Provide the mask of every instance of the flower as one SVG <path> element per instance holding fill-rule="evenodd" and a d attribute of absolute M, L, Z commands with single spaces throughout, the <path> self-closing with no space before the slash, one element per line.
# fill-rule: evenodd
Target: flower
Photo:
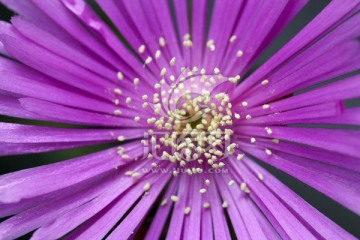
<path fill-rule="evenodd" d="M 19 118 L 68 124 L 65 128 L 9 123 L 1 123 L 0 152 L 3 156 L 51 151 L 105 143 L 116 143 L 115 147 L 73 159 L 7 174 L 0 177 L 0 217 L 8 217 L 0 223 L 0 239 L 14 239 L 33 231 L 32 239 L 55 239 L 65 237 L 71 239 L 133 239 L 151 211 L 156 210 L 146 232 L 146 239 L 157 239 L 164 235 L 171 239 L 230 239 L 232 234 L 240 239 L 355 239 L 351 235 L 323 215 L 279 181 L 253 159 L 259 159 L 298 179 L 359 214 L 360 146 L 358 130 L 318 126 L 359 125 L 359 108 L 344 108 L 344 100 L 360 97 L 360 80 L 357 74 L 339 81 L 327 81 L 359 69 L 359 14 L 360 0 L 334 0 L 300 32 L 255 72 L 246 75 L 258 56 L 305 5 L 305 0 L 275 1 L 215 1 L 214 6 L 201 0 L 185 1 L 146 0 L 124 1 L 102 0 L 97 3 L 110 21 L 102 20 L 84 0 L 0 0 L 19 14 L 8 23 L 2 22 L 0 28 L 1 114 Z M 212 9 L 211 20 L 208 28 L 207 12 Z"/>

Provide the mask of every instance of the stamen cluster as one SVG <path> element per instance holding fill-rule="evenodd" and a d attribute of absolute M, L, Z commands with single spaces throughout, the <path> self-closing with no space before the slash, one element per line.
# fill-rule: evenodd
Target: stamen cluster
<path fill-rule="evenodd" d="M 193 74 L 199 70 L 195 68 L 187 73 L 183 68 L 182 75 L 178 84 L 172 83 L 168 86 L 164 80 L 155 85 L 155 89 L 165 89 L 158 93 L 154 93 L 152 103 L 148 101 L 148 96 L 143 96 L 144 103 L 143 107 L 153 106 L 154 116 L 147 119 L 147 123 L 152 127 L 148 132 L 150 136 L 150 145 L 155 146 L 156 154 L 163 160 L 168 160 L 174 163 L 179 162 L 179 166 L 185 168 L 189 175 L 203 172 L 205 166 L 215 168 L 220 168 L 226 165 L 222 160 L 228 154 L 234 154 L 237 145 L 232 143 L 233 133 L 231 126 L 233 123 L 233 117 L 240 118 L 239 114 L 233 114 L 229 96 L 223 92 L 217 92 L 213 90 L 220 82 L 223 78 L 220 74 L 213 76 L 207 76 L 202 69 L 197 77 Z M 154 152 L 148 152 L 148 158 L 154 158 Z M 172 174 L 177 175 L 176 171 Z M 147 142 L 143 140 L 144 145 Z"/>

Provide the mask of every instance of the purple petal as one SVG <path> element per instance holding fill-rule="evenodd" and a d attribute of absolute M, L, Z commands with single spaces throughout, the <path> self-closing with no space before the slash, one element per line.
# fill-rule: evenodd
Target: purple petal
<path fill-rule="evenodd" d="M 332 129 L 310 128 L 296 127 L 292 127 L 272 126 L 271 128 L 272 132 L 271 137 L 304 144 L 321 148 L 326 149 L 347 155 L 356 157 L 360 157 L 360 142 L 358 141 L 359 131 L 357 130 Z M 269 136 L 265 128 L 259 127 L 246 126 L 236 128 L 242 133 L 251 136 L 256 136 L 269 137 Z M 331 139 L 328 137 L 331 136 Z"/>
<path fill-rule="evenodd" d="M 159 239 L 161 235 L 167 219 L 173 204 L 170 200 L 171 196 L 176 194 L 179 182 L 178 179 L 180 178 L 176 178 L 172 180 L 171 180 L 168 188 L 162 200 L 166 200 L 168 202 L 163 206 L 159 206 L 159 207 L 156 212 L 156 214 L 151 224 L 149 229 L 146 234 L 145 239 L 146 240 Z"/>
<path fill-rule="evenodd" d="M 170 223 L 167 234 L 167 238 L 177 239 L 181 239 L 181 235 L 185 216 L 184 211 L 187 206 L 187 200 L 189 196 L 189 191 L 187 191 L 187 187 L 189 186 L 190 181 L 190 177 L 186 174 L 182 174 L 179 181 L 178 185 L 179 185 L 176 195 L 177 196 L 179 197 L 179 201 L 174 203 L 173 210 L 171 217 Z"/>
<path fill-rule="evenodd" d="M 24 109 L 20 104 L 19 100 L 16 98 L 8 96 L 2 95 L 0 95 L 0 114 L 4 115 L 9 116 L 27 119 L 44 120 L 49 120 L 49 118 L 40 116 L 40 115 L 31 112 Z"/>
<path fill-rule="evenodd" d="M 118 186 L 110 191 L 103 194 L 89 202 L 73 210 L 68 212 L 64 215 L 58 218 L 54 221 L 39 228 L 33 235 L 32 239 L 56 239 L 61 237 L 83 223 L 87 220 L 92 217 L 103 209 L 107 208 L 115 204 L 124 203 L 133 203 L 144 193 L 143 187 L 145 183 L 149 182 L 153 185 L 157 181 L 159 176 L 153 175 L 148 178 L 141 178 L 137 183 L 132 185 L 131 181 L 126 182 L 122 180 L 122 184 Z M 99 234 L 96 235 L 100 238 Z M 79 235 L 76 237 L 80 237 Z"/>
<path fill-rule="evenodd" d="M 316 237 L 294 216 L 290 210 L 286 208 L 284 204 L 268 189 L 262 185 L 262 183 L 241 164 L 237 164 L 236 160 L 232 158 L 233 161 L 229 162 L 235 171 L 238 175 L 233 177 L 239 182 L 246 182 L 250 190 L 250 197 L 261 210 L 271 223 L 283 239 L 316 239 Z"/>
<path fill-rule="evenodd" d="M 207 18 L 208 2 L 209 1 L 195 0 L 193 1 L 192 2 L 192 28 L 191 39 L 193 43 L 193 47 L 192 48 L 197 50 L 192 52 L 192 61 L 191 61 L 194 66 L 202 66 L 203 56 L 204 43 L 207 39 L 204 39 L 205 35 Z"/>
<path fill-rule="evenodd" d="M 222 205 L 220 201 L 220 197 L 218 193 L 215 185 L 210 185 L 210 186 L 208 190 L 208 197 L 210 200 L 211 204 L 210 209 L 207 210 L 211 212 L 214 226 L 217 226 L 213 228 L 214 234 L 214 238 L 217 239 L 231 239 L 229 230 L 223 210 L 220 206 Z M 212 177 L 210 181 L 215 182 L 215 181 L 214 177 L 213 179 Z"/>
<path fill-rule="evenodd" d="M 2 133 L 0 138 L 0 142 L 9 143 L 40 143 L 63 142 L 68 142 L 105 141 L 103 142 L 112 141 L 117 141 L 117 136 L 124 136 L 125 139 L 130 139 L 142 137 L 145 132 L 141 129 L 110 129 L 106 130 L 94 129 L 80 129 L 58 128 L 38 126 L 23 125 L 19 124 L 5 123 L 0 123 L 0 129 Z"/>
<path fill-rule="evenodd" d="M 288 43 L 269 60 L 243 83 L 239 86 L 236 92 L 237 95 L 240 95 L 246 91 L 250 87 L 260 80 L 265 79 L 268 74 L 273 71 L 280 66 L 289 59 L 294 56 L 299 52 L 307 47 L 337 24 L 347 17 L 351 15 L 359 6 L 359 1 L 352 1 L 348 0 L 345 5 L 343 1 L 333 1 L 312 21 L 299 33 Z"/>
<path fill-rule="evenodd" d="M 75 63 L 91 71 L 97 70 L 92 74 L 99 74 L 111 81 L 115 81 L 117 79 L 113 76 L 116 76 L 116 69 L 112 68 L 113 69 L 109 68 L 103 64 L 101 64 L 88 56 L 77 50 L 68 45 L 64 42 L 47 32 L 20 17 L 13 17 L 11 21 L 14 27 L 24 36 L 28 38 L 47 49 L 52 51 L 58 55 L 67 59 L 71 61 L 75 61 Z M 56 48 L 52 47 L 56 45 Z"/>
<path fill-rule="evenodd" d="M 68 211 L 77 207 L 89 201 L 105 191 L 111 189 L 115 182 L 117 184 L 117 179 L 112 173 L 110 176 L 96 179 L 93 183 L 93 187 L 76 193 L 67 198 L 57 200 L 50 203 L 38 205 L 28 210 L 22 212 L 0 223 L 0 237 L 3 239 L 14 239 L 23 235 L 37 228 L 46 223 L 51 221 L 64 214 Z"/>
<path fill-rule="evenodd" d="M 238 239 L 251 239 L 250 235 L 258 231 L 249 232 L 245 224 L 246 220 L 243 211 L 240 207 L 236 202 L 239 201 L 244 201 L 244 196 L 238 191 L 234 194 L 229 191 L 238 190 L 240 189 L 233 189 L 229 190 L 227 186 L 229 181 L 230 180 L 228 176 L 220 177 L 215 176 L 216 178 L 216 182 L 218 189 L 219 193 L 220 193 L 223 200 L 229 203 L 226 209 L 228 213 L 234 229 L 236 235 Z M 259 228 L 260 236 L 263 237 L 263 232 Z M 235 185 L 234 188 L 238 188 Z M 227 181 L 226 183 L 225 178 Z"/>
<path fill-rule="evenodd" d="M 352 236 L 319 212 L 291 190 L 278 180 L 265 170 L 256 164 L 252 161 L 245 160 L 251 170 L 256 174 L 260 172 L 264 178 L 263 184 L 274 193 L 287 207 L 295 212 L 299 219 L 310 228 L 315 232 L 319 234 L 325 239 L 354 239 Z"/>
<path fill-rule="evenodd" d="M 325 117 L 317 118 L 313 118 L 305 119 L 300 122 L 303 124 L 326 124 L 347 125 L 354 125 L 359 126 L 360 124 L 360 108 L 347 108 L 349 109 L 344 109 L 344 111 L 341 115 Z M 296 121 L 292 121 L 289 123 L 301 123 L 297 121 Z"/>
<path fill-rule="evenodd" d="M 131 144 L 123 146 L 126 150 L 129 146 L 130 148 L 129 152 L 125 151 L 131 157 L 127 160 L 122 158 L 117 154 L 117 150 L 113 148 L 108 150 L 62 162 L 34 168 L 7 174 L 0 177 L 0 201 L 4 203 L 18 202 L 22 199 L 29 198 L 54 191 L 80 182 L 94 176 L 110 170 L 122 165 L 126 164 L 136 157 L 140 157 L 142 153 L 139 150 L 139 144 Z"/>
<path fill-rule="evenodd" d="M 99 212 L 83 224 L 69 235 L 68 234 L 67 239 L 76 239 L 80 238 L 85 239 L 94 238 L 101 239 L 109 232 L 131 207 L 135 203 L 138 198 L 138 194 L 144 193 L 143 186 L 142 184 L 141 189 L 140 193 L 138 188 L 133 189 L 134 181 L 131 177 L 124 176 L 121 180 L 113 190 L 119 194 L 125 193 L 124 197 L 120 196 L 114 201 Z M 126 170 L 130 170 L 137 172 L 142 172 L 146 169 L 150 169 L 150 163 L 145 161 L 137 163 L 133 168 L 129 168 Z M 148 177 L 146 172 L 145 174 L 141 175 L 141 179 L 143 178 L 151 183 L 159 177 L 151 174 Z M 167 175 L 162 175 L 162 177 L 167 177 Z M 123 175 L 124 171 L 119 174 Z"/>
<path fill-rule="evenodd" d="M 165 185 L 169 179 L 171 175 L 167 174 L 160 174 L 159 180 L 153 184 L 148 192 L 136 205 L 126 217 L 106 239 L 122 239 L 120 238 L 128 239 L 132 237 L 136 229 L 140 225 L 158 197 L 162 191 Z"/>
<path fill-rule="evenodd" d="M 201 234 L 199 230 L 201 226 L 201 212 L 202 204 L 201 206 L 202 199 L 201 195 L 199 193 L 199 189 L 203 188 L 202 187 L 201 182 L 203 180 L 201 176 L 193 176 L 191 180 L 194 182 L 190 185 L 188 190 L 189 194 L 187 202 L 187 207 L 191 207 L 191 211 L 189 215 L 185 217 L 184 222 L 184 227 L 182 235 L 182 238 L 192 240 L 201 239 Z"/>
<path fill-rule="evenodd" d="M 85 1 L 81 0 L 72 1 L 68 0 L 62 0 L 63 4 L 78 18 L 96 35 L 110 48 L 122 59 L 120 61 L 117 61 L 117 68 L 123 73 L 125 77 L 132 79 L 136 77 L 140 77 L 145 80 L 144 83 L 147 84 L 148 82 L 155 83 L 155 80 L 148 71 L 144 71 L 144 69 L 141 65 L 140 61 L 131 53 L 127 47 L 122 44 L 112 31 L 95 13 L 88 5 Z M 111 12 L 116 11 L 116 6 L 112 6 L 113 2 L 107 2 L 103 5 L 104 1 L 99 2 L 101 7 L 106 7 L 103 9 L 107 12 L 110 6 Z M 134 47 L 135 49 L 140 46 L 140 44 Z M 123 22 L 127 21 L 123 18 Z M 118 23 L 114 21 L 115 25 Z M 112 16 L 109 15 L 111 19 Z M 130 42 L 131 45 L 133 41 Z M 138 39 L 131 39 L 134 40 Z"/>
<path fill-rule="evenodd" d="M 334 152 L 330 150 L 318 148 L 296 144 L 289 143 L 281 141 L 279 144 L 271 142 L 270 140 L 261 139 L 257 139 L 256 142 L 259 142 L 259 145 L 267 148 L 272 149 L 291 154 L 302 157 L 316 160 L 324 163 L 343 168 L 347 169 L 347 170 L 360 172 L 360 159 L 358 158 L 349 156 Z"/>
<path fill-rule="evenodd" d="M 360 182 L 360 176 L 358 173 L 352 172 L 326 164 L 293 155 L 275 151 L 270 157 L 262 150 L 251 147 L 246 147 L 244 150 L 265 162 L 278 168 L 292 176 L 302 181 L 310 186 L 327 195 L 351 210 L 357 213 L 360 213 L 360 208 L 356 201 L 360 196 L 357 187 Z"/>
<path fill-rule="evenodd" d="M 250 122 L 246 120 L 242 120 L 239 124 L 245 124 L 249 123 L 251 124 L 272 125 L 283 124 L 296 123 L 300 123 L 300 125 L 304 121 L 320 118 L 333 117 L 340 116 L 344 110 L 343 103 L 341 102 L 328 102 L 330 103 L 325 103 L 317 105 L 313 105 L 306 107 L 301 108 L 279 113 L 270 114 L 263 116 L 253 118 Z"/>
<path fill-rule="evenodd" d="M 143 119 L 139 122 L 135 122 L 133 118 L 120 118 L 116 116 L 107 115 L 90 112 L 64 106 L 40 100 L 29 98 L 23 98 L 19 100 L 23 108 L 33 113 L 45 118 L 52 119 L 52 121 L 66 123 L 86 125 L 97 126 L 124 127 L 140 127 L 146 125 L 146 119 Z"/>
<path fill-rule="evenodd" d="M 226 66 L 222 60 L 222 68 L 226 74 L 236 75 L 237 73 L 244 74 L 244 70 L 249 68 L 252 61 L 260 54 L 258 50 L 266 39 L 287 5 L 288 1 L 278 0 L 276 3 L 267 1 L 263 2 L 256 1 L 253 3 L 249 2 L 246 6 L 240 20 L 240 24 L 237 25 L 234 34 L 238 36 L 240 40 L 234 42 L 236 43 L 228 48 L 228 55 L 224 59 L 226 62 Z M 236 51 L 241 50 L 245 53 L 241 58 L 236 57 Z M 256 27 L 257 31 L 250 31 L 248 30 Z M 257 12 L 257 15 L 252 13 Z"/>

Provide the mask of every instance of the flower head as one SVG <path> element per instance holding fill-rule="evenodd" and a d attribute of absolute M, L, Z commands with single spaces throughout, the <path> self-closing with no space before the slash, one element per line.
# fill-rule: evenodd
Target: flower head
<path fill-rule="evenodd" d="M 9 23 L 0 22 L 0 114 L 17 118 L 37 120 L 36 123 L 53 122 L 65 124 L 60 127 L 10 123 L 0 123 L 0 156 L 45 152 L 106 143 L 116 143 L 107 149 L 73 159 L 10 173 L 0 176 L 0 217 L 9 217 L 0 223 L 0 239 L 13 239 L 34 231 L 32 239 L 57 239 L 63 237 L 73 239 L 129 239 L 146 232 L 146 239 L 158 239 L 164 236 L 173 239 L 230 239 L 232 235 L 240 239 L 351 239 L 355 238 L 324 216 L 268 172 L 256 159 L 275 167 L 328 196 L 359 215 L 360 145 L 358 129 L 338 129 L 337 125 L 359 125 L 359 108 L 344 108 L 344 100 L 360 97 L 360 80 L 358 75 L 342 76 L 359 69 L 359 14 L 360 0 L 334 0 L 300 32 L 263 65 L 250 73 L 256 59 L 304 6 L 306 0 L 246 1 L 191 1 L 143 0 L 127 1 L 99 0 L 94 8 L 84 0 L 0 0 L 4 4 L 18 13 Z M 339 77 L 340 81 L 326 81 Z"/>

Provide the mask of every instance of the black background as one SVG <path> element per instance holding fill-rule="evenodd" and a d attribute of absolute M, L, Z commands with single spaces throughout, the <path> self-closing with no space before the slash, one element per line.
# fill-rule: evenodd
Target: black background
<path fill-rule="evenodd" d="M 358 216 L 334 201 L 310 187 L 270 166 L 262 164 L 265 167 L 299 195 L 325 215 L 358 238 L 360 238 L 360 220 Z M 21 156 L 0 157 L 0 174 L 2 174 L 14 171 L 59 161 L 83 155 L 105 147 L 106 146 L 97 146 L 96 148 L 92 147 L 87 147 L 79 149 L 64 151 L 58 151 L 50 153 L 36 154 Z M 259 65 L 267 59 L 278 49 L 293 36 L 320 11 L 324 8 L 329 1 L 325 0 L 312 0 L 286 29 L 264 53 L 256 65 Z M 9 21 L 13 13 L 0 4 L 0 19 L 4 21 Z M 25 121 L 11 118 L 0 115 L 0 121 L 5 122 L 35 123 L 31 121 Z M 360 106 L 358 99 L 347 103 L 348 106 Z"/>

